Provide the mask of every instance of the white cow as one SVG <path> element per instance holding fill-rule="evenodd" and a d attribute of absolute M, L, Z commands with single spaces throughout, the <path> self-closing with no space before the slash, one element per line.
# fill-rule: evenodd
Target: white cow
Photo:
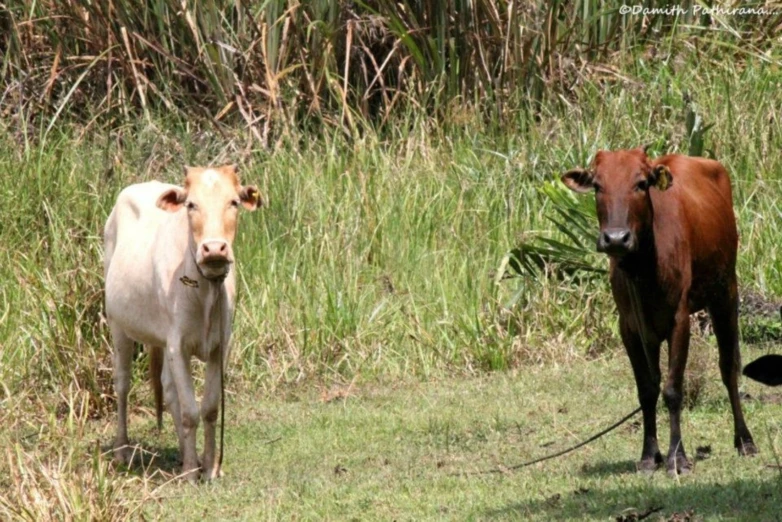
<path fill-rule="evenodd" d="M 131 456 L 127 434 L 127 405 L 134 341 L 147 345 L 151 356 L 150 365 L 159 425 L 161 421 L 163 399 L 175 422 L 184 471 L 190 480 L 198 479 L 200 466 L 196 452 L 196 433 L 199 422 L 199 409 L 195 397 L 190 365 L 192 355 L 206 362 L 205 386 L 200 415 L 204 421 L 205 438 L 203 468 L 207 481 L 220 475 L 220 463 L 215 458 L 215 429 L 221 391 L 221 372 L 227 358 L 235 296 L 235 272 L 230 270 L 234 258 L 232 250 L 240 204 L 253 211 L 261 205 L 259 191 L 253 186 L 241 187 L 234 165 L 216 168 L 185 168 L 185 187 L 152 182 L 131 185 L 122 191 L 107 221 L 104 232 L 105 252 L 104 264 L 107 321 L 113 337 L 114 385 L 118 400 L 118 429 L 114 448 L 116 460 L 127 462 Z"/>

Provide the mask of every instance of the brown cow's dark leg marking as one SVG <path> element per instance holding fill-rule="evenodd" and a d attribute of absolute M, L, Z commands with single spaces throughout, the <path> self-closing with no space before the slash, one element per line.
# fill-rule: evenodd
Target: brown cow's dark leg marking
<path fill-rule="evenodd" d="M 634 373 L 640 405 L 642 409 L 644 429 L 642 455 L 637 467 L 639 472 L 652 472 L 664 461 L 659 450 L 656 428 L 656 409 L 660 391 L 660 379 L 659 372 L 653 377 L 649 363 L 659 368 L 659 343 L 648 347 L 650 360 L 648 360 L 640 336 L 630 330 L 625 321 L 620 319 L 620 333 Z"/>
<path fill-rule="evenodd" d="M 689 347 L 690 333 L 690 320 L 685 298 L 675 316 L 673 330 L 668 340 L 669 348 L 669 362 L 668 377 L 663 392 L 663 397 L 670 416 L 670 444 L 667 459 L 667 468 L 670 473 L 688 473 L 691 469 L 682 440 L 680 422 L 683 397 L 683 382 Z"/>
<path fill-rule="evenodd" d="M 758 453 L 750 432 L 745 423 L 738 391 L 738 376 L 740 372 L 740 356 L 738 340 L 738 301 L 735 280 L 730 286 L 726 299 L 714 303 L 709 309 L 719 349 L 719 362 L 722 379 L 727 389 L 732 409 L 734 424 L 734 446 L 738 451 L 740 455 L 753 455 Z"/>

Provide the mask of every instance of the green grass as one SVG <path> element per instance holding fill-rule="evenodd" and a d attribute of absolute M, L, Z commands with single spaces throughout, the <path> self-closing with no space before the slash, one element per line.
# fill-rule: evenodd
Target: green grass
<path fill-rule="evenodd" d="M 220 519 L 273 519 L 390 520 L 519 518 L 544 520 L 573 518 L 606 519 L 629 509 L 663 508 L 662 515 L 692 509 L 703 518 L 770 519 L 778 512 L 780 472 L 763 468 L 774 461 L 769 439 L 777 446 L 782 441 L 781 408 L 750 401 L 746 408 L 764 454 L 754 459 L 740 459 L 733 450 L 729 404 L 716 376 L 716 361 L 710 360 L 711 380 L 694 411 L 687 412 L 683 429 L 690 453 L 694 458 L 696 446 L 712 445 L 712 457 L 696 464 L 694 475 L 673 480 L 663 470 L 650 478 L 634 474 L 634 462 L 640 453 L 640 430 L 623 428 L 573 455 L 507 474 L 473 474 L 527 460 L 580 441 L 636 407 L 631 374 L 623 357 L 565 367 L 536 369 L 484 378 L 396 384 L 393 388 L 368 386 L 350 391 L 346 398 L 324 403 L 321 396 L 309 393 L 282 401 L 275 397 L 239 401 L 229 417 L 228 461 L 225 480 L 203 494 L 186 487 L 173 487 L 161 509 L 150 509 L 150 514 L 166 518 L 175 513 L 200 513 Z M 667 423 L 661 423 L 661 441 L 667 441 Z"/>
<path fill-rule="evenodd" d="M 762 454 L 753 458 L 739 458 L 732 446 L 732 426 L 726 394 L 719 380 L 713 341 L 697 343 L 694 357 L 702 357 L 706 384 L 700 391 L 697 405 L 683 414 L 683 436 L 691 459 L 699 446 L 711 446 L 710 456 L 696 462 L 692 475 L 672 479 L 662 469 L 651 477 L 635 474 L 634 462 L 640 454 L 641 432 L 637 423 L 627 424 L 576 453 L 514 472 L 482 474 L 564 448 L 599 430 L 636 407 L 630 367 L 622 356 L 466 379 L 437 379 L 426 382 L 405 380 L 391 385 L 373 384 L 300 389 L 283 394 L 262 393 L 231 383 L 227 418 L 225 476 L 212 484 L 195 486 L 171 481 L 177 445 L 168 417 L 162 435 L 157 435 L 149 404 L 132 408 L 131 437 L 146 451 L 159 455 L 152 462 L 126 473 L 113 469 L 127 505 L 137 507 L 133 499 L 145 498 L 139 509 L 145 519 L 294 520 L 467 520 L 503 519 L 548 520 L 556 519 L 603 520 L 660 507 L 651 520 L 667 520 L 676 513 L 693 512 L 697 520 L 773 520 L 778 516 L 780 471 L 766 466 L 775 464 L 782 439 L 780 394 L 747 382 L 742 389 L 753 397 L 745 401 L 745 412 Z M 79 448 L 107 442 L 106 422 L 86 422 Z M 660 446 L 667 447 L 667 415 L 660 405 Z M 36 447 L 35 436 L 21 443 L 25 448 Z"/>
<path fill-rule="evenodd" d="M 727 409 L 715 372 L 692 381 L 705 390 L 684 425 L 690 446 L 712 443 L 716 454 L 681 483 L 660 477 L 647 481 L 627 472 L 638 453 L 638 433 L 620 432 L 575 456 L 507 476 L 469 477 L 448 474 L 536 456 L 547 441 L 572 441 L 599 429 L 635 407 L 634 392 L 618 340 L 614 308 L 604 276 L 588 280 L 535 276 L 501 279 L 497 272 L 509 250 L 538 235 L 565 238 L 550 221 L 553 203 L 541 189 L 569 168 L 586 164 L 598 148 L 632 147 L 650 142 L 654 153 L 689 150 L 685 121 L 691 103 L 712 128 L 705 135 L 705 150 L 722 161 L 732 174 L 740 230 L 739 277 L 742 286 L 775 301 L 782 292 L 782 255 L 779 242 L 782 123 L 775 113 L 782 102 L 777 66 L 760 61 L 720 67 L 683 49 L 671 56 L 626 62 L 621 78 L 610 75 L 580 85 L 533 115 L 522 109 L 510 113 L 513 125 L 503 127 L 466 108 L 446 127 L 420 113 L 404 114 L 383 132 L 365 131 L 361 136 L 289 134 L 273 149 L 257 149 L 245 129 L 215 134 L 166 119 L 125 125 L 98 134 L 62 124 L 52 129 L 3 127 L 0 133 L 0 351 L 0 446 L 10 450 L 0 461 L 0 495 L 24 505 L 13 492 L 21 487 L 57 504 L 38 513 L 105 511 L 120 519 L 137 508 L 162 519 L 185 510 L 194 519 L 211 497 L 224 515 L 251 518 L 253 508 L 270 518 L 416 518 L 614 516 L 626 508 L 663 503 L 667 514 L 690 506 L 707 518 L 732 513 L 733 497 L 750 498 L 744 508 L 762 519 L 777 488 L 775 473 L 762 468 L 777 437 L 775 405 L 747 403 L 764 457 L 742 461 L 732 456 Z M 259 213 L 243 215 L 238 238 L 239 292 L 230 375 L 227 478 L 196 490 L 177 484 L 163 486 L 154 471 L 128 477 L 109 468 L 94 448 L 111 442 L 114 410 L 108 333 L 102 320 L 101 229 L 118 191 L 129 183 L 153 178 L 178 182 L 182 165 L 241 161 L 243 181 L 258 184 L 271 203 Z M 157 440 L 152 434 L 143 358 L 139 359 L 131 399 L 137 408 L 133 428 L 146 449 L 161 449 L 168 461 L 175 446 L 170 428 Z M 346 402 L 319 403 L 319 390 L 354 385 Z M 779 344 L 769 343 L 745 349 L 746 361 Z M 761 340 L 774 324 L 752 330 L 752 340 Z M 532 430 L 519 437 L 516 422 Z M 349 471 L 334 475 L 338 463 Z M 605 268 L 604 257 L 590 259 Z"/>

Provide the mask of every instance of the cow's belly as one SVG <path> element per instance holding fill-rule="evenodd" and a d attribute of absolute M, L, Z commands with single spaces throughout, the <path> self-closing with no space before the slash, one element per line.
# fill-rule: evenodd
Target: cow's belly
<path fill-rule="evenodd" d="M 165 346 L 170 322 L 167 311 L 159 308 L 155 294 L 144 291 L 146 286 L 142 283 L 134 284 L 126 279 L 121 281 L 113 280 L 110 272 L 106 284 L 106 312 L 109 322 L 119 328 L 129 337 L 135 341 L 145 344 L 156 346 Z"/>
<path fill-rule="evenodd" d="M 179 304 L 186 308 L 178 311 L 176 305 L 169 303 L 175 309 L 169 309 L 161 303 L 159 297 L 155 291 L 142 283 L 133 285 L 124 280 L 115 285 L 109 276 L 106 286 L 107 290 L 106 311 L 110 323 L 121 329 L 125 334 L 136 342 L 153 346 L 166 347 L 172 335 L 181 339 L 181 350 L 187 355 L 192 355 L 203 361 L 207 360 L 211 352 L 218 349 L 221 337 L 220 331 L 229 325 L 220 325 L 217 308 L 213 310 L 209 331 L 206 333 L 203 321 L 204 309 L 192 302 Z M 191 319 L 177 321 L 177 313 Z M 205 333 L 207 337 L 205 344 L 203 341 Z"/>
<path fill-rule="evenodd" d="M 165 346 L 170 323 L 170 315 L 163 305 L 161 306 L 157 295 L 155 279 L 148 245 L 133 245 L 129 248 L 125 245 L 119 245 L 112 258 L 105 282 L 106 294 L 106 314 L 110 324 L 120 328 L 125 334 L 136 342 L 156 346 Z"/>

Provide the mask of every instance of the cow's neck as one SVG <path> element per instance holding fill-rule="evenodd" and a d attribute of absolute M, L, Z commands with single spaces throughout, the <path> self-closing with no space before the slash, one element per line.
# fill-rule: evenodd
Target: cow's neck
<path fill-rule="evenodd" d="M 224 342 L 223 335 L 224 325 L 220 323 L 225 319 L 225 309 L 229 304 L 227 299 L 226 284 L 227 277 L 219 280 L 205 278 L 199 269 L 190 248 L 188 253 L 185 257 L 183 276 L 179 278 L 180 283 L 188 287 L 188 290 L 200 305 L 202 322 L 201 341 L 202 350 L 200 357 L 206 359 L 213 346 L 210 343 L 210 339 L 215 340 L 214 333 L 218 332 L 218 342 Z"/>
<path fill-rule="evenodd" d="M 655 340 L 654 326 L 648 319 L 654 315 L 648 310 L 656 308 L 657 270 L 657 265 L 656 249 L 653 240 L 640 242 L 647 247 L 612 263 L 612 268 L 622 278 L 630 308 L 629 313 L 641 339 L 650 373 L 654 376 L 654 379 L 659 379 L 659 368 L 648 350 Z"/>
<path fill-rule="evenodd" d="M 218 329 L 219 335 L 222 335 L 223 325 L 220 323 L 223 317 L 223 309 L 226 305 L 225 292 L 225 284 L 221 281 L 217 282 L 203 278 L 207 288 L 204 301 L 202 343 L 207 349 L 210 335 L 213 329 Z"/>
<path fill-rule="evenodd" d="M 639 237 L 639 242 L 641 246 L 638 251 L 634 252 L 614 261 L 614 269 L 619 271 L 627 279 L 628 283 L 641 287 L 655 282 L 657 278 L 657 252 L 653 234 L 649 233 Z"/>

